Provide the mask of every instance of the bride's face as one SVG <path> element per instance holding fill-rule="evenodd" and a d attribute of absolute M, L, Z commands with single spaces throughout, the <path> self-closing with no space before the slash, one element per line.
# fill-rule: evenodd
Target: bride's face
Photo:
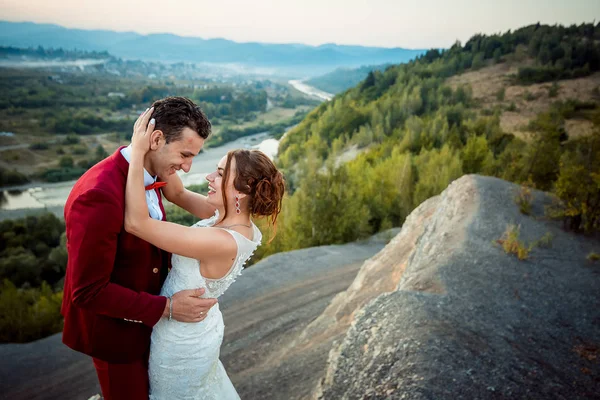
<path fill-rule="evenodd" d="M 223 197 L 222 193 L 223 187 L 223 177 L 227 161 L 227 156 L 225 156 L 218 162 L 217 170 L 207 176 L 206 179 L 208 182 L 209 189 L 208 194 L 208 202 L 212 205 L 218 208 L 223 206 Z M 235 190 L 233 184 L 236 172 L 235 164 L 235 157 L 232 157 L 229 168 L 230 170 L 227 184 L 225 187 L 228 203 L 234 204 Z"/>

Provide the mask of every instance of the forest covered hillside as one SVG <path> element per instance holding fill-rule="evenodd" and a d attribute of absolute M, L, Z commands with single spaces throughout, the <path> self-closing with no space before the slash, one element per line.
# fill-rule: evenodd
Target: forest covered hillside
<path fill-rule="evenodd" d="M 547 210 L 548 217 L 563 218 L 567 226 L 576 231 L 592 233 L 600 228 L 600 75 L 600 24 L 585 24 L 566 27 L 535 24 L 499 35 L 474 35 L 466 44 L 457 43 L 448 50 L 431 50 L 412 62 L 369 73 L 364 81 L 317 108 L 281 141 L 278 163 L 285 170 L 291 194 L 286 200 L 277 238 L 261 255 L 298 248 L 349 241 L 394 226 L 399 226 L 413 209 L 429 197 L 439 194 L 449 183 L 464 174 L 475 173 L 494 176 L 524 185 L 522 198 L 518 199 L 527 213 L 528 190 L 532 187 L 557 194 L 556 204 Z"/>

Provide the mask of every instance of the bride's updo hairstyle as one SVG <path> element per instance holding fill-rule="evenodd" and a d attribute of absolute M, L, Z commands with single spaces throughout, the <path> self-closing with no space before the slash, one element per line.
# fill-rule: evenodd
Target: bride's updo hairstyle
<path fill-rule="evenodd" d="M 254 216 L 265 216 L 271 225 L 275 227 L 277 218 L 281 210 L 282 202 L 285 189 L 284 179 L 282 173 L 278 171 L 274 164 L 263 152 L 256 150 L 237 149 L 228 151 L 226 165 L 224 170 L 221 190 L 225 207 L 225 214 L 223 218 L 227 216 L 228 211 L 227 207 L 226 186 L 229 179 L 230 166 L 232 158 L 235 158 L 236 164 L 236 176 L 234 180 L 234 186 L 236 190 L 247 195 L 249 212 Z"/>

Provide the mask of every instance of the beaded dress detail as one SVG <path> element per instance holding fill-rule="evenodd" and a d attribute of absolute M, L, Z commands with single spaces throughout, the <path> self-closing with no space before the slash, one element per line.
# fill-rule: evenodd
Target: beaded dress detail
<path fill-rule="evenodd" d="M 149 364 L 150 400 L 183 400 L 194 399 L 219 400 L 240 399 L 219 359 L 224 330 L 223 318 L 218 303 L 209 310 L 206 318 L 198 323 L 184 323 L 163 318 L 155 325 L 152 332 Z M 243 266 L 260 244 L 263 235 L 253 223 L 253 241 L 232 229 L 224 229 L 232 235 L 237 244 L 237 255 L 228 273 L 220 279 L 211 279 L 201 276 L 199 260 L 172 254 L 172 267 L 161 290 L 161 295 L 168 297 L 181 290 L 205 288 L 204 298 L 216 298 L 220 297 L 242 272 Z M 209 227 L 214 225 L 218 219 L 218 212 L 212 217 L 198 222 L 192 227 Z"/>

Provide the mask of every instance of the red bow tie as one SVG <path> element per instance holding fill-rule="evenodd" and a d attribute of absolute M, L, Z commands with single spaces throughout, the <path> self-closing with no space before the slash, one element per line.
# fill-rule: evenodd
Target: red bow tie
<path fill-rule="evenodd" d="M 147 191 L 152 190 L 163 187 L 163 186 L 167 185 L 167 182 L 161 182 L 157 181 L 149 185 L 145 186 L 145 190 Z"/>

